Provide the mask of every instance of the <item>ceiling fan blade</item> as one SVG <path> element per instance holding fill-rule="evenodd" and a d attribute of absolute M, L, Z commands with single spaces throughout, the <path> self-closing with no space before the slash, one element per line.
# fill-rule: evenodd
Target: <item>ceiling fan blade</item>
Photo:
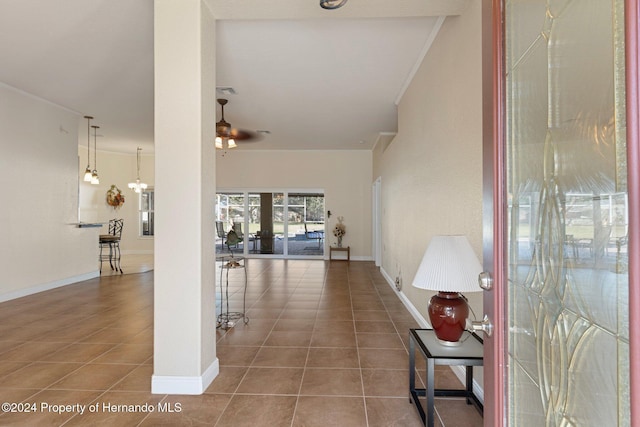
<path fill-rule="evenodd" d="M 262 138 L 262 134 L 253 131 L 237 129 L 231 127 L 231 124 L 224 119 L 224 107 L 229 101 L 225 99 L 217 99 L 218 104 L 221 106 L 221 119 L 216 124 L 216 136 L 223 138 L 234 139 L 235 141 L 250 142 L 257 141 Z"/>
<path fill-rule="evenodd" d="M 239 129 L 231 129 L 230 137 L 237 141 L 250 142 L 260 140 L 262 135 L 256 132 L 247 130 Z"/>

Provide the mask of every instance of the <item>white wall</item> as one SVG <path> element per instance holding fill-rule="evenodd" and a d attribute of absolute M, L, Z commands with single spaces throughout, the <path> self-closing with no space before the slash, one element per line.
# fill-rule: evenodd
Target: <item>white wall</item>
<path fill-rule="evenodd" d="M 480 259 L 482 254 L 482 96 L 481 73 L 481 2 L 475 2 L 460 16 L 447 18 L 417 73 L 399 104 L 399 133 L 385 151 L 376 146 L 374 177 L 382 176 L 382 201 L 383 253 L 382 268 L 393 278 L 401 271 L 404 285 L 403 292 L 418 310 L 427 318 L 426 306 L 429 293 L 412 287 L 411 282 L 432 236 L 439 234 L 465 234 Z M 473 293 L 472 297 L 475 313 L 481 313 L 481 295 Z"/>
<path fill-rule="evenodd" d="M 98 137 L 97 170 L 101 184 L 95 185 L 82 181 L 87 162 L 86 133 L 86 120 L 80 125 L 81 131 L 84 125 L 84 133 L 80 132 L 78 155 L 80 159 L 79 169 L 80 191 L 80 200 L 79 217 L 81 222 L 107 223 L 111 218 L 124 218 L 124 224 L 121 245 L 122 254 L 153 254 L 153 237 L 140 237 L 138 221 L 139 195 L 127 187 L 128 183 L 135 181 L 137 175 L 136 166 L 137 162 L 135 148 L 133 152 L 125 154 L 100 151 L 100 137 Z M 141 151 L 140 180 L 153 188 L 155 173 L 154 155 Z M 125 204 L 116 210 L 106 203 L 106 194 L 112 184 L 117 186 L 125 197 Z M 90 165 L 94 168 L 93 135 L 91 141 Z M 104 138 L 108 138 L 108 129 L 104 129 Z M 100 232 L 105 234 L 108 227 L 104 226 Z"/>
<path fill-rule="evenodd" d="M 372 260 L 371 219 L 372 215 L 371 198 L 372 156 L 371 151 L 359 150 L 311 151 L 281 151 L 245 151 L 238 149 L 228 152 L 223 156 L 219 150 L 216 158 L 217 171 L 216 180 L 218 189 L 250 190 L 255 191 L 263 189 L 269 191 L 292 189 L 323 189 L 325 194 L 325 209 L 332 212 L 331 218 L 325 218 L 327 231 L 325 244 L 334 244 L 337 240 L 331 232 L 337 221 L 337 216 L 343 216 L 347 231 L 343 239 L 343 246 L 351 246 L 351 257 L 355 260 Z"/>
<path fill-rule="evenodd" d="M 78 168 L 77 133 L 79 117 L 73 113 L 4 85 L 0 83 L 0 181 L 2 185 L 2 208 L 0 214 L 2 229 L 0 240 L 0 301 L 6 300 L 96 276 L 98 272 L 98 229 L 77 228 L 78 216 Z"/>
<path fill-rule="evenodd" d="M 399 125 L 398 134 L 385 151 L 381 145 L 374 149 L 374 179 L 381 176 L 383 245 L 382 272 L 391 278 L 401 275 L 403 284 L 402 294 L 419 312 L 424 319 L 428 319 L 427 304 L 432 292 L 414 288 L 411 284 L 424 253 L 432 236 L 440 234 L 466 234 L 480 261 L 482 254 L 482 126 L 481 2 L 472 2 L 461 16 L 446 18 L 432 46 L 399 104 Z M 480 320 L 482 316 L 482 293 L 467 293 L 472 308 Z"/>

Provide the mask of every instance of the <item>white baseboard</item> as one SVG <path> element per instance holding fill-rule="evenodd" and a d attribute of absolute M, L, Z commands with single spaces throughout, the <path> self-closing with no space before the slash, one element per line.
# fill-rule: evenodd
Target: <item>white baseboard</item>
<path fill-rule="evenodd" d="M 351 256 L 350 259 L 351 262 L 358 261 L 358 262 L 363 261 L 373 261 L 373 258 L 369 256 Z M 340 258 L 333 258 L 333 261 L 346 261 L 346 254 L 344 257 Z M 326 253 L 323 258 L 325 261 L 329 261 L 329 255 L 330 254 Z M 301 257 L 301 259 L 307 259 L 309 258 Z"/>
<path fill-rule="evenodd" d="M 176 376 L 167 376 L 153 375 L 151 390 L 152 394 L 192 395 L 198 395 L 203 394 L 219 373 L 219 360 L 216 358 L 213 363 L 209 366 L 201 376 L 194 377 Z"/>
<path fill-rule="evenodd" d="M 370 256 L 352 256 L 351 259 L 351 261 L 373 261 L 373 258 Z"/>
<path fill-rule="evenodd" d="M 423 328 L 431 328 L 430 324 L 421 314 L 403 292 L 397 290 L 394 281 L 388 273 L 380 266 L 380 271 L 383 276 L 391 288 L 393 290 L 410 313 L 419 324 Z"/>
<path fill-rule="evenodd" d="M 17 290 L 0 295 L 0 302 L 4 302 L 42 292 L 71 284 L 95 278 L 100 276 L 99 270 L 58 280 L 22 289 Z"/>
<path fill-rule="evenodd" d="M 392 289 L 394 291 L 410 313 L 422 328 L 431 328 L 430 324 L 420 313 L 406 296 L 403 292 L 397 290 L 394 281 L 388 273 L 380 266 L 380 271 L 383 276 Z M 450 366 L 450 368 L 462 384 L 466 385 L 466 370 L 464 366 Z M 473 391 L 476 396 L 484 404 L 484 391 L 482 386 L 474 378 L 473 385 Z"/>
<path fill-rule="evenodd" d="M 154 254 L 154 250 L 122 250 L 120 255 L 152 255 Z"/>

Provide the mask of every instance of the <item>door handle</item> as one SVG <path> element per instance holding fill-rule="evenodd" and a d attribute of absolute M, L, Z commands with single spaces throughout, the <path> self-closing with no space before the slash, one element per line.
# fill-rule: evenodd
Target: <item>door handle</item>
<path fill-rule="evenodd" d="M 485 313 L 483 320 L 481 321 L 472 321 L 471 324 L 472 330 L 475 332 L 481 331 L 485 333 L 487 337 L 491 337 L 493 330 L 493 326 L 488 316 Z"/>
<path fill-rule="evenodd" d="M 481 289 L 488 291 L 492 289 L 493 287 L 493 278 L 489 272 L 484 271 L 478 274 L 478 284 Z"/>

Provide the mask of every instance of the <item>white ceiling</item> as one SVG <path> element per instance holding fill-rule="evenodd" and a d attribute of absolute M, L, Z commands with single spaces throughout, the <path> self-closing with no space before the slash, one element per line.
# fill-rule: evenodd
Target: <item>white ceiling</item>
<path fill-rule="evenodd" d="M 281 0 L 274 2 L 259 0 L 204 0 L 217 18 L 217 86 L 232 86 L 238 94 L 226 96 L 230 102 L 225 108 L 225 119 L 235 127 L 250 130 L 268 130 L 272 133 L 257 142 L 241 145 L 241 149 L 371 149 L 380 133 L 397 131 L 396 103 L 441 23 L 437 16 L 461 13 L 469 0 L 350 0 L 342 9 L 327 11 L 320 8 L 317 0 Z M 82 145 L 87 124 L 81 116 L 92 115 L 100 129 L 99 149 L 135 153 L 137 145 L 146 152 L 153 151 L 153 0 L 0 0 L 0 82 L 78 113 Z"/>

